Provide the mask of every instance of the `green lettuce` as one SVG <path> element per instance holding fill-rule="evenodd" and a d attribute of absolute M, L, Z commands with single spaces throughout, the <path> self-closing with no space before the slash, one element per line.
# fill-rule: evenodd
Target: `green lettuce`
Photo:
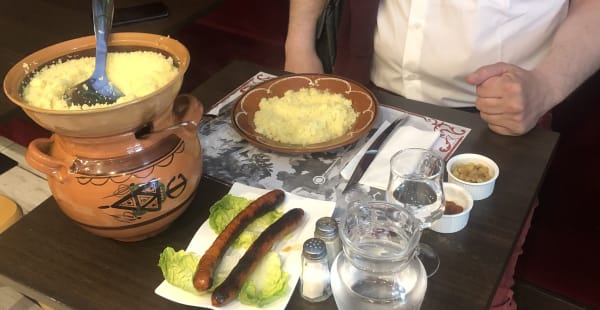
<path fill-rule="evenodd" d="M 282 269 L 282 263 L 279 254 L 273 251 L 271 251 L 266 254 L 252 274 L 242 287 L 239 294 L 239 301 L 243 304 L 261 307 L 270 303 L 283 296 L 287 292 L 289 279 L 290 275 Z M 159 260 L 158 264 L 162 271 L 164 278 L 172 285 L 194 294 L 201 294 L 193 287 L 193 278 L 199 259 L 198 255 L 182 250 L 176 251 L 171 247 L 166 247 L 161 254 Z M 221 283 L 225 278 L 216 280 L 215 286 Z M 215 287 L 211 287 L 208 291 L 213 291 Z M 234 266 L 229 266 L 230 271 Z"/>
<path fill-rule="evenodd" d="M 213 204 L 210 208 L 209 213 L 210 211 L 209 221 L 210 227 L 218 234 L 223 231 L 230 221 L 242 210 L 248 206 L 251 201 L 245 198 L 241 197 L 234 196 L 230 194 L 227 194 L 218 201 Z"/>
<path fill-rule="evenodd" d="M 262 260 L 248 280 L 244 284 L 240 292 L 239 297 L 240 302 L 247 305 L 251 305 L 261 307 L 272 302 L 281 297 L 287 292 L 287 285 L 290 275 L 282 269 L 281 261 L 279 256 L 276 252 L 270 251 Z"/>
<path fill-rule="evenodd" d="M 235 196 L 230 194 L 227 194 L 218 201 L 213 204 L 210 209 L 209 222 L 210 226 L 216 234 L 221 233 L 233 218 L 240 212 L 249 205 L 252 201 L 242 197 Z M 234 248 L 240 248 L 247 249 L 256 239 L 264 229 L 276 221 L 280 217 L 282 216 L 283 212 L 277 210 L 273 210 L 256 219 L 251 223 L 247 227 L 233 242 L 231 246 Z"/>
<path fill-rule="evenodd" d="M 282 269 L 282 262 L 278 253 L 270 251 L 260 262 L 256 269 L 242 287 L 239 296 L 240 303 L 261 307 L 270 303 L 284 295 L 288 288 L 289 274 Z M 170 284 L 192 293 L 199 294 L 193 286 L 193 279 L 200 257 L 193 253 L 182 250 L 176 251 L 171 247 L 166 247 L 160 255 L 158 264 L 162 271 L 164 277 Z M 215 273 L 215 286 L 222 282 L 237 261 L 236 257 L 241 257 L 245 249 L 249 248 L 262 231 L 282 216 L 283 212 L 275 210 L 269 212 L 252 222 L 233 243 L 232 247 L 238 250 L 228 252 L 234 255 L 222 261 Z M 209 225 L 217 234 L 221 232 L 233 218 L 252 201 L 228 194 L 210 207 Z M 215 290 L 213 286 L 209 291 Z"/>
<path fill-rule="evenodd" d="M 176 251 L 171 247 L 166 247 L 160 255 L 158 265 L 160 268 L 166 281 L 175 286 L 189 292 L 198 294 L 198 292 L 193 285 L 193 277 L 199 261 L 201 259 L 196 255 L 182 250 Z"/>

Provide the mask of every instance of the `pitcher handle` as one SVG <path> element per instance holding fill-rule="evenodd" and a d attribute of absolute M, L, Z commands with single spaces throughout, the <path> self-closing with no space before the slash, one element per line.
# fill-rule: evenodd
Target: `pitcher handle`
<path fill-rule="evenodd" d="M 49 154 L 50 148 L 54 142 L 52 138 L 37 138 L 30 142 L 27 149 L 25 160 L 35 169 L 43 173 L 49 177 L 57 177 L 62 183 L 63 177 L 61 171 L 64 171 L 65 166 L 61 160 L 54 157 Z"/>

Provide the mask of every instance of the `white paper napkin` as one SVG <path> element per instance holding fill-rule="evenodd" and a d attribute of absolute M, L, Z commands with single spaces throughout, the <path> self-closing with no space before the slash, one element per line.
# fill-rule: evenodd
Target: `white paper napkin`
<path fill-rule="evenodd" d="M 378 128 L 377 130 L 355 155 L 345 166 L 340 173 L 344 179 L 349 180 L 358 163 L 369 147 L 377 138 L 391 123 L 385 119 L 382 124 Z"/>
<path fill-rule="evenodd" d="M 302 208 L 305 212 L 305 220 L 303 225 L 297 229 L 294 233 L 278 244 L 277 248 L 286 250 L 278 251 L 282 257 L 283 269 L 290 274 L 286 295 L 259 309 L 268 310 L 284 310 L 295 289 L 301 270 L 301 257 L 302 245 L 305 240 L 313 236 L 315 224 L 320 217 L 331 216 L 335 205 L 334 201 L 324 201 L 307 198 L 286 192 L 285 199 L 280 207 L 285 212 L 295 208 Z M 219 309 L 211 305 L 210 294 L 198 295 L 187 292 L 173 286 L 164 280 L 154 291 L 157 295 L 175 302 L 187 305 L 215 309 Z M 216 237 L 209 224 L 207 219 L 198 230 L 191 241 L 186 250 L 200 255 L 206 251 Z M 253 199 L 267 192 L 268 190 L 248 186 L 235 182 L 229 192 L 233 195 Z M 259 308 L 241 304 L 237 299 L 222 308 L 240 310 L 255 310 Z M 224 259 L 238 259 L 235 257 L 224 257 Z"/>
<path fill-rule="evenodd" d="M 389 178 L 391 157 L 399 150 L 407 148 L 423 148 L 427 149 L 431 148 L 439 137 L 439 133 L 431 130 L 423 130 L 410 125 L 402 125 L 396 129 L 388 138 L 369 167 L 360 180 L 359 183 L 380 189 L 385 191 Z M 390 123 L 386 120 L 378 130 L 353 158 L 341 172 L 341 174 L 345 179 L 349 179 L 363 155 L 374 140 Z"/>

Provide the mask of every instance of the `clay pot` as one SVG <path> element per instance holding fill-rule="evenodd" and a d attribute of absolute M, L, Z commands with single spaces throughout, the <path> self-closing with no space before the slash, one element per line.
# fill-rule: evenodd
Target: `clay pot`
<path fill-rule="evenodd" d="M 26 153 L 26 159 L 31 166 L 47 175 L 50 189 L 59 206 L 66 215 L 86 230 L 98 235 L 124 241 L 135 241 L 151 237 L 162 231 L 188 207 L 194 196 L 202 172 L 201 147 L 197 137 L 196 126 L 193 122 L 181 119 L 182 126 L 155 132 L 143 130 L 116 135 L 96 138 L 72 137 L 54 134 L 49 139 L 39 138 L 31 142 Z M 202 105 L 196 100 L 188 100 L 182 97 L 187 104 L 189 118 L 199 119 L 202 114 Z M 175 104 L 173 110 L 181 110 L 181 104 Z"/>
<path fill-rule="evenodd" d="M 47 47 L 27 56 L 10 69 L 5 77 L 3 85 L 5 93 L 12 102 L 22 108 L 28 116 L 41 126 L 52 132 L 65 136 L 94 137 L 112 135 L 135 130 L 164 113 L 168 113 L 169 108 L 180 90 L 185 72 L 189 66 L 189 52 L 181 43 L 176 40 L 163 36 L 146 33 L 115 33 L 110 36 L 109 43 L 109 52 L 116 51 L 131 51 L 146 50 L 160 52 L 170 56 L 174 59 L 178 68 L 178 74 L 172 81 L 149 95 L 124 103 L 108 107 L 89 110 L 71 111 L 48 110 L 28 105 L 22 98 L 21 93 L 23 87 L 37 70 L 53 62 L 86 56 L 93 56 L 95 49 L 95 36 L 88 36 L 63 42 Z"/>
<path fill-rule="evenodd" d="M 191 96 L 177 96 L 183 76 L 189 62 L 189 54 L 186 48 L 175 40 L 157 35 L 133 33 L 117 33 L 111 39 L 109 46 L 121 47 L 125 50 L 151 49 L 171 55 L 177 61 L 180 72 L 176 78 L 164 87 L 142 98 L 105 108 L 81 111 L 56 111 L 40 109 L 27 105 L 20 96 L 20 90 L 32 71 L 56 59 L 81 56 L 76 52 L 86 53 L 93 48 L 93 36 L 63 42 L 39 51 L 27 57 L 9 71 L 4 81 L 5 91 L 11 100 L 22 108 L 35 122 L 55 133 L 49 138 L 38 138 L 31 142 L 26 153 L 26 159 L 32 167 L 46 174 L 50 189 L 60 208 L 67 216 L 86 230 L 97 235 L 123 241 L 137 241 L 156 235 L 168 227 L 189 206 L 195 195 L 202 171 L 202 153 L 196 130 L 203 113 L 203 108 L 200 102 Z M 27 70 L 23 69 L 22 63 L 32 64 Z"/>

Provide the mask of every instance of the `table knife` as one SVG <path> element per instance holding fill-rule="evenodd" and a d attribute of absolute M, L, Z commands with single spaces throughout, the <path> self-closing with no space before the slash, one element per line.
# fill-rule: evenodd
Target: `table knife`
<path fill-rule="evenodd" d="M 344 193 L 360 180 L 360 179 L 366 171 L 369 166 L 376 156 L 380 148 L 383 144 L 388 136 L 393 132 L 396 127 L 403 123 L 409 118 L 407 113 L 405 115 L 395 120 L 376 138 L 363 155 L 352 174 L 342 193 Z"/>

